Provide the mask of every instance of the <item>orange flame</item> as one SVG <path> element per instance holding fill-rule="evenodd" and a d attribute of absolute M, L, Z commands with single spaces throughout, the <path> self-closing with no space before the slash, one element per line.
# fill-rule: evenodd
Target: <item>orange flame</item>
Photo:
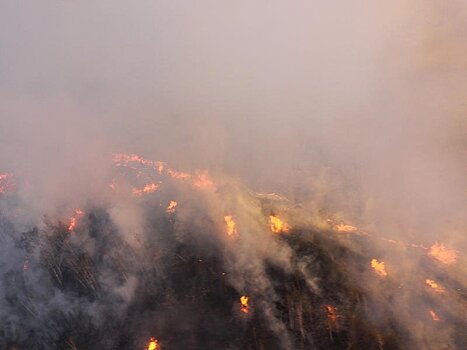
<path fill-rule="evenodd" d="M 70 221 L 70 223 L 68 227 L 68 231 L 73 231 L 77 224 L 77 219 L 74 217 L 72 217 Z"/>
<path fill-rule="evenodd" d="M 192 176 L 188 173 L 177 171 L 174 170 L 169 168 L 167 171 L 167 175 L 177 180 L 183 180 L 181 181 L 187 180 Z"/>
<path fill-rule="evenodd" d="M 132 195 L 135 196 L 140 196 L 144 194 L 147 194 L 152 193 L 158 190 L 159 186 L 160 185 L 153 183 L 151 183 L 146 185 L 142 188 L 134 188 L 132 191 Z"/>
<path fill-rule="evenodd" d="M 377 259 L 372 259 L 371 262 L 371 266 L 374 270 L 377 275 L 383 278 L 385 278 L 387 277 L 387 273 L 385 269 L 385 264 L 382 260 L 380 263 Z"/>
<path fill-rule="evenodd" d="M 70 225 L 69 223 L 68 230 L 69 232 L 73 231 L 76 227 L 79 219 L 83 216 L 84 216 L 84 212 L 80 209 L 78 207 L 75 211 L 75 213 L 70 220 Z"/>
<path fill-rule="evenodd" d="M 116 166 L 126 166 L 130 163 L 139 163 L 145 165 L 149 164 L 152 162 L 146 160 L 143 158 L 135 154 L 114 154 L 112 159 Z"/>
<path fill-rule="evenodd" d="M 344 232 L 348 233 L 357 231 L 358 230 L 357 227 L 350 225 L 343 224 L 339 224 L 335 226 L 335 229 L 339 232 Z"/>
<path fill-rule="evenodd" d="M 229 236 L 233 235 L 237 233 L 236 224 L 232 216 L 228 215 L 226 216 L 224 216 L 224 218 L 227 228 L 227 233 Z"/>
<path fill-rule="evenodd" d="M 432 288 L 435 292 L 440 293 L 444 293 L 445 289 L 435 281 L 431 279 L 427 279 L 426 278 L 425 283 Z"/>
<path fill-rule="evenodd" d="M 168 167 L 166 163 L 160 161 L 156 161 L 145 159 L 135 154 L 113 154 L 113 161 L 116 166 L 123 167 L 128 167 L 135 170 L 140 170 L 141 166 L 151 167 L 157 171 L 161 176 L 164 171 L 166 175 L 174 179 L 182 181 L 190 180 L 193 187 L 203 189 L 215 189 L 216 187 L 213 180 L 210 177 L 207 170 L 197 170 L 194 174 L 178 171 Z M 138 189 L 135 190 L 135 195 L 140 195 Z"/>
<path fill-rule="evenodd" d="M 240 299 L 241 309 L 240 307 L 241 312 L 246 313 L 250 312 L 249 311 L 249 304 L 248 306 L 249 297 L 245 296 L 241 296 Z"/>
<path fill-rule="evenodd" d="M 290 228 L 288 224 L 283 221 L 276 216 L 272 215 L 270 215 L 270 230 L 275 233 L 279 233 L 284 232 L 286 233 L 289 232 Z"/>
<path fill-rule="evenodd" d="M 158 345 L 158 340 L 157 340 L 153 337 L 151 337 L 147 347 L 147 350 L 155 350 L 157 349 L 159 344 Z"/>
<path fill-rule="evenodd" d="M 171 200 L 169 204 L 166 209 L 166 212 L 169 213 L 175 213 L 177 205 L 177 202 L 172 200 Z"/>
<path fill-rule="evenodd" d="M 158 161 L 154 161 L 145 159 L 135 154 L 114 154 L 113 157 L 113 161 L 116 166 L 129 166 L 129 163 L 135 163 L 146 166 L 149 166 L 153 168 L 158 171 L 159 174 L 162 174 L 162 172 L 165 166 L 165 163 Z"/>
<path fill-rule="evenodd" d="M 429 310 L 429 313 L 433 321 L 439 321 L 441 320 L 439 316 L 438 316 L 434 310 Z"/>
<path fill-rule="evenodd" d="M 435 243 L 432 247 L 431 245 L 428 255 L 440 262 L 447 265 L 455 263 L 457 259 L 458 255 L 456 251 L 447 248 L 441 243 Z"/>

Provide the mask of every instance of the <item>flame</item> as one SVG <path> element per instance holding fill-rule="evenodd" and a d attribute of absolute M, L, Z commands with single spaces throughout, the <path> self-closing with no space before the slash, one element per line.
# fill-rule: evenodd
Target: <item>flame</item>
<path fill-rule="evenodd" d="M 435 292 L 440 293 L 444 293 L 445 289 L 435 281 L 431 279 L 427 279 L 426 278 L 425 283 L 432 288 Z"/>
<path fill-rule="evenodd" d="M 325 307 L 327 311 L 327 315 L 330 327 L 334 327 L 337 328 L 338 326 L 337 322 L 339 317 L 337 313 L 337 309 L 334 306 L 330 305 L 325 305 Z"/>
<path fill-rule="evenodd" d="M 69 232 L 73 231 L 76 227 L 79 219 L 83 216 L 84 216 L 84 212 L 80 209 L 78 207 L 75 211 L 75 213 L 70 220 L 70 225 L 69 223 L 68 230 Z"/>
<path fill-rule="evenodd" d="M 113 162 L 115 166 L 126 167 L 139 171 L 139 176 L 141 172 L 140 170 L 141 166 L 149 167 L 155 170 L 161 175 L 164 173 L 173 179 L 183 181 L 190 180 L 193 187 L 201 189 L 215 189 L 216 187 L 213 180 L 210 177 L 207 170 L 197 170 L 194 174 L 178 171 L 171 168 L 164 162 L 145 159 L 135 154 L 113 154 Z M 138 196 L 142 194 L 140 190 L 135 189 L 133 194 Z"/>
<path fill-rule="evenodd" d="M 147 194 L 152 193 L 158 190 L 159 186 L 158 184 L 154 183 L 150 183 L 141 188 L 134 188 L 132 192 L 132 195 L 135 196 L 140 196 L 144 194 Z"/>
<path fill-rule="evenodd" d="M 158 340 L 157 340 L 153 337 L 151 337 L 148 344 L 147 349 L 148 350 L 155 350 L 157 349 L 159 344 L 158 345 Z"/>
<path fill-rule="evenodd" d="M 279 233 L 283 232 L 287 233 L 290 229 L 289 225 L 284 222 L 276 216 L 272 215 L 270 215 L 270 230 L 275 233 Z"/>
<path fill-rule="evenodd" d="M 213 181 L 210 177 L 207 170 L 202 170 L 204 171 L 196 171 L 196 176 L 193 181 L 193 186 L 197 188 L 215 189 L 215 186 Z"/>
<path fill-rule="evenodd" d="M 77 224 L 77 219 L 74 217 L 72 217 L 70 221 L 70 223 L 68 227 L 68 231 L 73 231 Z"/>
<path fill-rule="evenodd" d="M 224 218 L 227 228 L 227 233 L 229 236 L 237 233 L 236 224 L 232 216 L 228 215 L 226 216 L 224 216 Z"/>
<path fill-rule="evenodd" d="M 343 224 L 339 224 L 335 226 L 335 229 L 339 232 L 348 232 L 346 233 L 354 232 L 358 230 L 357 227 L 350 225 Z"/>
<path fill-rule="evenodd" d="M 148 166 L 153 168 L 160 174 L 162 174 L 166 164 L 160 161 L 147 160 L 135 154 L 114 154 L 112 160 L 116 166 L 129 166 L 130 163 L 136 163 L 141 165 Z"/>
<path fill-rule="evenodd" d="M 177 205 L 177 202 L 172 200 L 171 200 L 169 204 L 166 209 L 166 212 L 169 213 L 175 213 Z"/>
<path fill-rule="evenodd" d="M 130 162 L 131 163 L 138 163 L 143 165 L 147 165 L 151 163 L 151 161 L 146 160 L 143 158 L 135 154 L 114 154 L 112 159 L 115 165 L 118 166 L 128 166 Z"/>
<path fill-rule="evenodd" d="M 429 313 L 433 321 L 439 321 L 441 320 L 439 316 L 438 316 L 434 310 L 429 310 Z"/>
<path fill-rule="evenodd" d="M 181 181 L 187 180 L 191 178 L 191 176 L 189 173 L 177 171 L 174 170 L 169 168 L 167 171 L 167 175 L 177 180 L 183 180 Z"/>
<path fill-rule="evenodd" d="M 240 299 L 241 309 L 240 307 L 241 312 L 246 313 L 250 312 L 249 311 L 249 304 L 248 306 L 249 297 L 245 296 L 241 296 Z"/>
<path fill-rule="evenodd" d="M 432 247 L 431 245 L 428 255 L 432 257 L 442 263 L 447 265 L 455 263 L 457 259 L 458 255 L 456 251 L 447 248 L 441 243 L 435 243 Z"/>
<path fill-rule="evenodd" d="M 380 263 L 377 259 L 372 259 L 371 262 L 371 266 L 374 270 L 377 275 L 383 278 L 387 277 L 387 273 L 385 269 L 385 264 L 382 260 Z"/>
<path fill-rule="evenodd" d="M 159 161 L 149 160 L 139 156 L 135 154 L 114 154 L 112 160 L 116 166 L 123 166 L 127 167 L 136 168 L 131 166 L 130 167 L 130 163 L 134 163 L 153 168 L 155 170 L 160 174 L 162 174 L 166 166 L 166 163 Z"/>

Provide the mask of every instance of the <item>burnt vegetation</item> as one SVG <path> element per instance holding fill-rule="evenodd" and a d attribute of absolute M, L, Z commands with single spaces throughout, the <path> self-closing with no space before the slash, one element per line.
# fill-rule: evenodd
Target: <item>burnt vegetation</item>
<path fill-rule="evenodd" d="M 368 260 L 341 245 L 324 233 L 296 229 L 282 237 L 294 252 L 293 270 L 287 271 L 273 264 L 266 266 L 267 277 L 271 282 L 270 298 L 247 290 L 252 307 L 247 314 L 240 312 L 239 293 L 229 282 L 220 242 L 187 230 L 181 240 L 175 231 L 175 219 L 161 213 L 154 214 L 144 234 L 134 238 L 141 242 L 143 254 L 124 241 L 105 210 L 93 209 L 83 218 L 76 232 L 70 233 L 63 223 L 45 220 L 45 228 L 19 233 L 3 218 L 1 231 L 4 247 L 10 247 L 11 259 L 3 260 L 2 287 L 6 296 L 2 306 L 9 316 L 0 322 L 0 347 L 10 349 L 143 349 L 150 336 L 156 333 L 162 349 L 276 349 L 287 346 L 296 349 L 404 349 L 404 339 L 408 339 L 392 317 L 387 317 L 378 325 L 370 319 L 371 301 L 357 281 L 349 277 L 348 269 L 363 269 Z M 284 345 L 262 307 L 267 306 L 285 326 L 289 345 Z M 310 288 L 303 276 L 303 270 L 308 270 L 317 281 L 317 289 Z"/>

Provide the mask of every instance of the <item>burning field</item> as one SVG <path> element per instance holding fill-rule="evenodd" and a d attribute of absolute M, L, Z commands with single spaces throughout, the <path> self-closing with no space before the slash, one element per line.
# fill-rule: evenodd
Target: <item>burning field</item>
<path fill-rule="evenodd" d="M 337 220 L 332 213 L 320 213 L 320 217 L 310 218 L 298 204 L 276 194 L 255 193 L 233 179 L 218 180 L 205 171 L 181 172 L 162 162 L 149 160 L 133 154 L 118 154 L 113 157 L 114 169 L 101 203 L 86 202 L 66 216 L 45 218 L 43 222 L 25 231 L 17 231 L 14 224 L 15 216 L 22 214 L 14 195 L 26 181 L 9 174 L 2 175 L 1 190 L 2 290 L 3 296 L 0 346 L 5 349 L 340 349 L 406 349 L 410 348 L 461 349 L 467 346 L 465 323 L 467 299 L 465 288 L 455 277 L 466 260 L 457 251 L 436 241 L 430 248 L 410 242 L 382 239 L 376 234 Z M 140 217 L 140 229 L 129 235 L 123 232 L 118 217 L 128 215 L 136 209 Z M 399 260 L 416 259 L 423 263 L 411 269 L 401 268 Z"/>
<path fill-rule="evenodd" d="M 318 1 L 220 0 L 72 0 L 0 0 L 0 350 L 463 350 L 467 348 L 467 8 L 465 0 Z"/>

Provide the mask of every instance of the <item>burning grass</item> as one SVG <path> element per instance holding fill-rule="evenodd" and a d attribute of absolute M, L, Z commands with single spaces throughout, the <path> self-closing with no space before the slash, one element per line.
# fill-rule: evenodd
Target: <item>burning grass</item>
<path fill-rule="evenodd" d="M 458 290 L 445 278 L 438 282 L 446 265 L 427 257 L 425 248 L 415 248 L 427 267 L 419 271 L 423 278 L 408 278 L 392 268 L 394 261 L 379 261 L 373 256 L 382 256 L 376 247 L 385 242 L 374 235 L 346 234 L 356 232 L 358 228 L 348 225 L 330 225 L 329 230 L 293 222 L 293 211 L 287 212 L 287 219 L 272 212 L 282 212 L 287 205 L 282 197 L 242 194 L 241 204 L 249 203 L 252 208 L 239 207 L 232 196 L 222 197 L 224 192 L 202 171 L 197 186 L 190 182 L 196 175 L 181 178 L 164 163 L 146 160 L 136 155 L 119 156 L 114 159 L 118 168 L 138 173 L 149 169 L 160 185 L 156 191 L 144 191 L 147 185 L 135 183 L 128 187 L 144 189 L 137 200 L 131 191 L 126 196 L 139 205 L 144 222 L 142 230 L 130 237 L 112 217 L 113 207 L 86 207 L 75 211 L 72 217 L 59 222 L 47 217 L 42 225 L 20 233 L 14 226 L 7 211 L 0 213 L 0 238 L 10 255 L 3 258 L 4 317 L 0 324 L 0 349 L 247 349 L 407 349 L 421 343 L 414 331 L 419 324 L 425 324 L 424 339 L 435 339 L 449 330 L 453 334 L 450 346 L 461 348 L 467 343 L 458 309 L 467 302 L 464 295 L 447 291 Z M 180 184 L 179 192 L 164 184 L 172 181 Z M 430 255 L 447 251 L 439 246 Z M 389 276 L 386 270 L 386 264 L 391 267 Z M 113 191 L 121 191 L 117 184 Z M 457 263 L 450 258 L 449 265 Z"/>

